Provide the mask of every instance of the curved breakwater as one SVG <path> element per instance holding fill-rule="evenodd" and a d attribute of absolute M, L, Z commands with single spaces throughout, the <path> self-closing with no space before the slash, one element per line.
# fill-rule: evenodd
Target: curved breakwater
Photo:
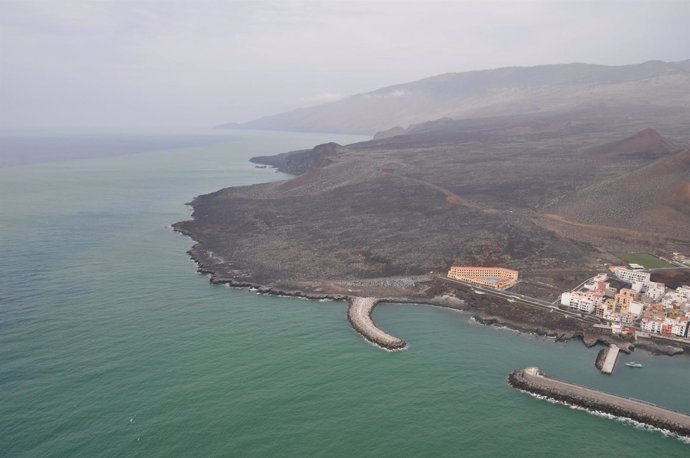
<path fill-rule="evenodd" d="M 646 402 L 614 395 L 554 379 L 547 376 L 534 367 L 515 370 L 508 377 L 509 384 L 516 388 L 551 399 L 580 407 L 590 411 L 597 411 L 619 417 L 627 418 L 634 421 L 672 432 L 681 436 L 690 437 L 690 416 L 654 405 Z"/>
<path fill-rule="evenodd" d="M 350 301 L 347 314 L 348 320 L 354 329 L 368 341 L 389 350 L 400 350 L 406 347 L 406 342 L 385 332 L 377 327 L 371 318 L 371 314 L 379 299 L 368 297 L 352 297 Z"/>

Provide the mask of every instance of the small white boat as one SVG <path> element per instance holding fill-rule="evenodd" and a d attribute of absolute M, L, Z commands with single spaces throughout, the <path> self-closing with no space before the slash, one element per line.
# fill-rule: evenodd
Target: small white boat
<path fill-rule="evenodd" d="M 626 366 L 636 368 L 641 368 L 644 366 L 640 363 L 634 362 L 629 362 L 625 363 Z"/>

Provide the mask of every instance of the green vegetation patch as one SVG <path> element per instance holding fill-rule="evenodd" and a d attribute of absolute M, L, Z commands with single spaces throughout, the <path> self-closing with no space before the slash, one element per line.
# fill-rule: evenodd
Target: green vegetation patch
<path fill-rule="evenodd" d="M 617 257 L 623 260 L 628 263 L 634 263 L 639 264 L 647 268 L 653 268 L 674 267 L 673 265 L 654 256 L 646 253 L 615 253 Z"/>

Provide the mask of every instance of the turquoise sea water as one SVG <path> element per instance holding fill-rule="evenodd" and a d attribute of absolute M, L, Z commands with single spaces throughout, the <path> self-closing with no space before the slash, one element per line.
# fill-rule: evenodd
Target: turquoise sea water
<path fill-rule="evenodd" d="M 240 185 L 282 178 L 270 169 L 257 169 L 246 160 L 253 155 L 277 153 L 333 140 L 346 144 L 353 136 L 239 132 L 232 141 L 145 153 L 0 168 L 0 456 L 497 456 L 688 456 L 690 446 L 673 437 L 539 400 L 509 388 L 505 378 L 512 369 L 536 364 L 555 377 L 630 396 L 690 413 L 690 357 L 653 357 L 641 352 L 622 357 L 613 376 L 601 376 L 592 364 L 598 349 L 587 349 L 579 342 L 563 343 L 474 324 L 466 314 L 425 306 L 385 304 L 376 309 L 374 318 L 385 329 L 409 342 L 409 350 L 390 354 L 366 343 L 346 324 L 345 304 L 256 295 L 250 291 L 210 285 L 185 254 L 192 241 L 168 230 L 169 224 L 189 216 L 185 203 L 198 194 L 233 185 Z M 644 370 L 629 369 L 622 364 L 631 360 L 643 362 Z"/>

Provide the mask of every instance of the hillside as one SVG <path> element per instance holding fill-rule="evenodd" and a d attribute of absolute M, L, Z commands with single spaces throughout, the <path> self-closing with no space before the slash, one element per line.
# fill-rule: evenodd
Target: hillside
<path fill-rule="evenodd" d="M 641 160 L 653 162 L 625 173 L 618 173 L 566 196 L 552 208 L 555 212 L 567 218 L 585 223 L 613 226 L 663 234 L 680 239 L 690 239 L 690 148 L 686 145 L 678 144 L 668 140 L 652 129 L 647 129 L 628 138 L 586 151 L 601 168 L 616 167 L 622 161 Z"/>
<path fill-rule="evenodd" d="M 269 158 L 253 159 L 299 175 L 286 181 L 220 190 L 194 199 L 193 220 L 177 223 L 174 227 L 197 241 L 191 253 L 214 278 L 268 285 L 327 289 L 334 282 L 441 271 L 454 263 L 502 265 L 519 269 L 527 278 L 558 283 L 559 271 L 593 271 L 616 258 L 607 258 L 606 252 L 690 248 L 690 234 L 687 229 L 687 194 L 688 152 L 680 143 L 687 141 L 686 118 L 674 111 L 650 113 L 639 111 L 626 114 L 612 108 L 595 110 L 583 109 L 557 115 L 526 115 L 469 120 L 443 120 L 417 125 L 395 136 L 345 146 L 330 144 Z M 676 132 L 682 136 L 669 139 L 649 126 L 663 123 L 663 133 Z"/>
<path fill-rule="evenodd" d="M 405 128 L 410 125 L 443 118 L 462 119 L 491 117 L 532 113 L 561 112 L 588 106 L 603 106 L 625 108 L 645 107 L 690 108 L 690 60 L 673 63 L 651 61 L 640 64 L 623 66 L 610 66 L 583 64 L 549 65 L 530 67 L 515 67 L 446 74 L 388 87 L 329 103 L 264 117 L 241 124 L 226 124 L 218 127 L 358 133 L 370 134 L 399 126 Z"/>

